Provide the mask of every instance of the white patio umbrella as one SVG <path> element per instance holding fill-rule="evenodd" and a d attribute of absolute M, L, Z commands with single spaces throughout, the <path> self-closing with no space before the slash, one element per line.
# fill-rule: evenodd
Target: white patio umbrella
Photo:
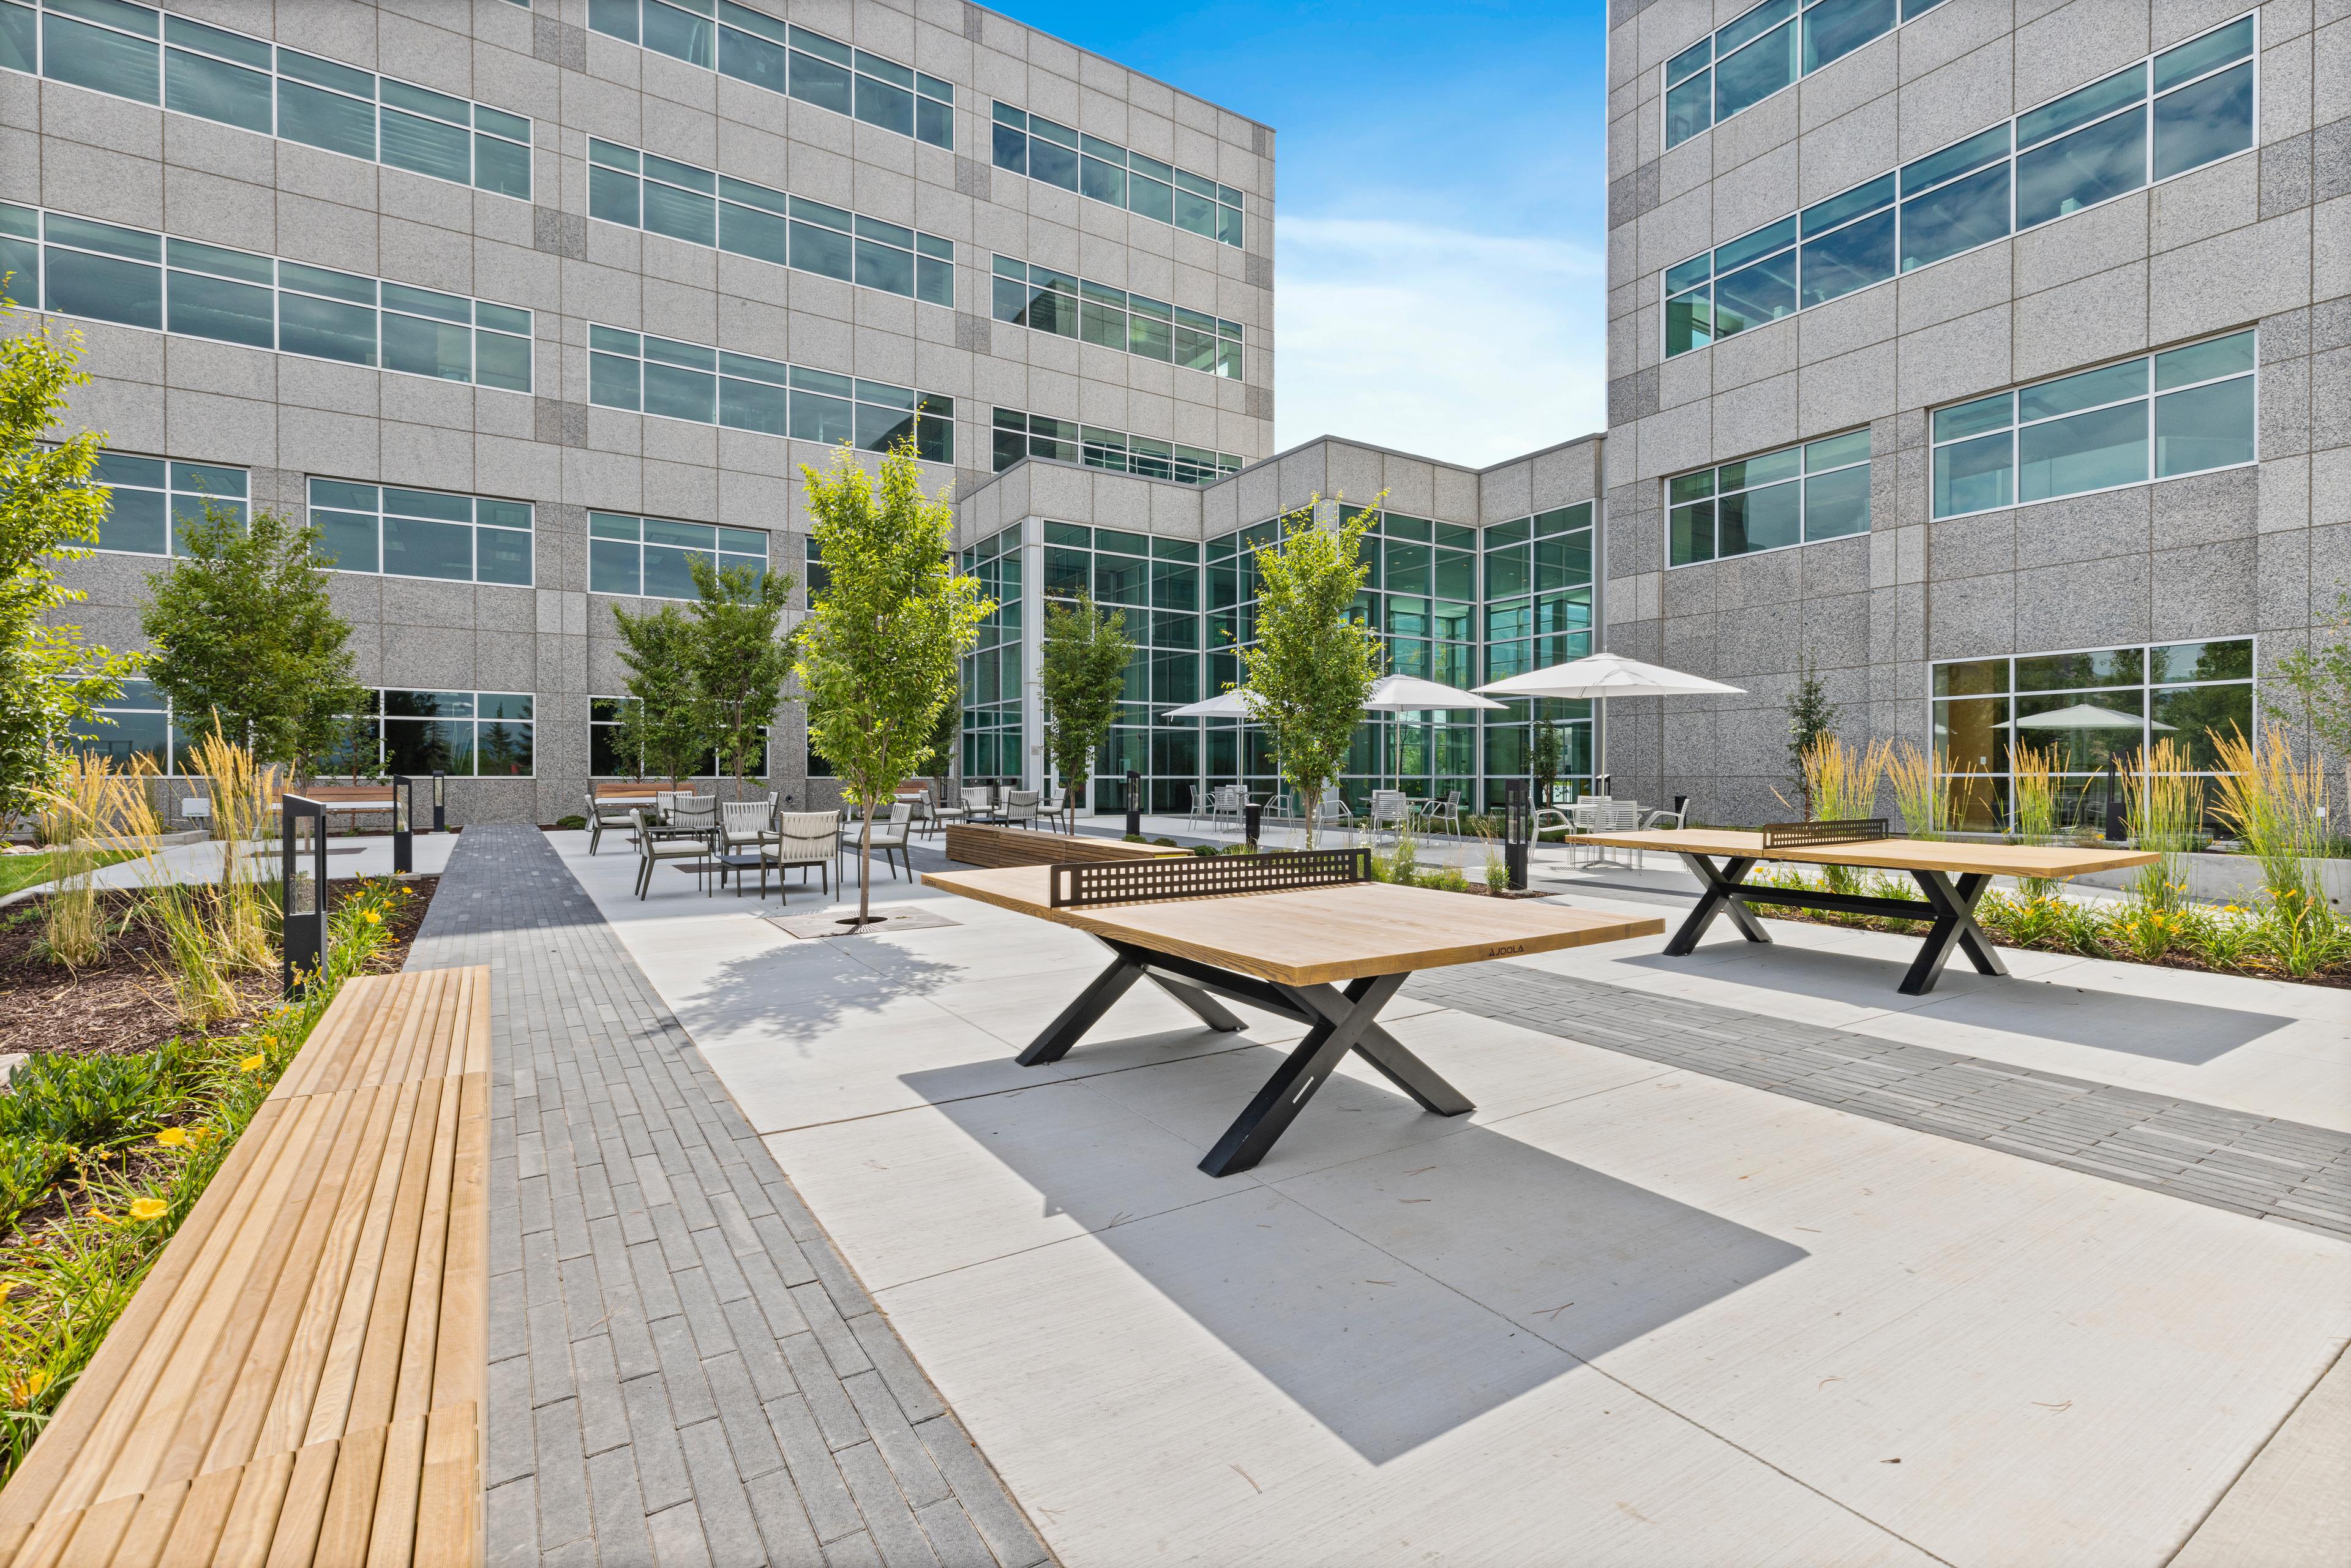
<path fill-rule="evenodd" d="M 1495 695 L 1597 700 L 1601 705 L 1600 745 L 1604 748 L 1597 772 L 1605 777 L 1605 703 L 1611 695 L 1740 694 L 1743 689 L 1678 671 L 1637 661 L 1620 654 L 1604 653 L 1485 684 L 1477 690 Z M 1660 776 L 1662 780 L 1662 743 L 1660 739 Z"/>
<path fill-rule="evenodd" d="M 1368 712 L 1391 712 L 1460 709 L 1500 709 L 1503 706 L 1464 689 L 1415 676 L 1393 674 L 1375 679 L 1362 706 Z M 1248 718 L 1249 710 L 1238 688 L 1164 712 L 1164 718 Z"/>
<path fill-rule="evenodd" d="M 1244 718 L 1248 716 L 1248 710 L 1242 699 L 1240 692 L 1237 689 L 1185 706 L 1169 709 L 1161 716 L 1165 718 Z"/>
<path fill-rule="evenodd" d="M 2158 721 L 2143 720 L 2140 716 L 2124 713 L 2092 704 L 2084 703 L 2011 721 L 2002 721 L 2002 727 L 2062 730 L 2083 729 L 2139 729 L 2143 722 L 2157 731 L 2173 731 L 2177 727 Z"/>

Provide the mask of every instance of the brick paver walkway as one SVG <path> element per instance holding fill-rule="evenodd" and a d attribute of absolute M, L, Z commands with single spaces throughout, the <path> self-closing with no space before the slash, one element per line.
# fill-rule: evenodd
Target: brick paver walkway
<path fill-rule="evenodd" d="M 1417 975 L 1405 988 L 1409 996 L 1551 1034 L 2255 1217 L 2351 1237 L 2351 1134 L 2157 1094 L 1505 963 L 1490 963 Z"/>
<path fill-rule="evenodd" d="M 580 886 L 536 829 L 477 825 L 461 836 L 409 960 L 411 968 L 486 963 L 493 968 L 494 1118 L 489 1193 L 492 1259 L 486 1523 L 492 1564 L 886 1564 L 888 1568 L 1029 1568 L 1049 1558 L 1038 1538 Z"/>

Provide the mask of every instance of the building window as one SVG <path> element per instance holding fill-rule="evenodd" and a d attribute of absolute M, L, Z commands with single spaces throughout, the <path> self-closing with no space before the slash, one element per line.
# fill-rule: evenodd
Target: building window
<path fill-rule="evenodd" d="M 2255 641 L 2251 637 L 1944 662 L 1933 665 L 1931 703 L 1936 762 L 1950 793 L 1954 823 L 1997 832 L 2013 821 L 2013 762 L 2020 747 L 2030 747 L 2060 779 L 2061 822 L 2087 824 L 2104 793 L 2094 789 L 2108 762 L 2129 768 L 2156 742 L 2169 740 L 2181 749 L 2189 770 L 2209 779 L 2218 770 L 2218 741 L 2232 734 L 2255 735 Z"/>
<path fill-rule="evenodd" d="M 2246 330 L 1937 410 L 1933 416 L 1933 516 L 1940 518 L 2253 463 L 2256 455 L 2256 331 Z"/>
<path fill-rule="evenodd" d="M 1749 107 L 1930 9 L 1941 0 L 1815 0 L 1800 7 L 1800 0 L 1766 0 L 1672 59 L 1666 65 L 1665 144 L 1669 148 Z"/>
<path fill-rule="evenodd" d="M 1240 324 L 997 255 L 993 266 L 993 309 L 995 319 L 1235 380 L 1243 380 L 1243 337 Z"/>
<path fill-rule="evenodd" d="M 2248 16 L 1665 270 L 1664 353 L 1676 356 L 2251 149 L 2254 121 L 2255 19 Z"/>
<path fill-rule="evenodd" d="M 1244 246 L 1244 204 L 1242 192 L 998 101 L 993 107 L 993 160 L 996 166 L 1237 247 Z"/>
<path fill-rule="evenodd" d="M 609 142 L 590 139 L 590 216 L 604 221 L 951 308 L 955 302 L 952 241 Z"/>
<path fill-rule="evenodd" d="M 441 492 L 374 486 L 313 477 L 308 482 L 311 522 L 320 534 L 315 549 L 321 563 L 340 571 L 524 586 L 533 583 L 533 507 L 528 503 Z"/>
<path fill-rule="evenodd" d="M 983 595 L 996 604 L 981 622 L 974 650 L 962 659 L 962 774 L 967 780 L 1022 778 L 1026 756 L 1022 713 L 1022 654 L 1025 610 L 1020 526 L 1015 525 L 961 552 L 962 570 L 978 579 Z"/>
<path fill-rule="evenodd" d="M 68 728 L 78 750 L 108 758 L 118 770 L 128 769 L 139 758 L 145 758 L 160 775 L 184 772 L 180 764 L 186 747 L 199 737 L 174 737 L 168 702 L 158 689 L 143 679 L 121 682 L 120 695 L 112 702 L 98 705 L 99 721 L 73 720 Z"/>
<path fill-rule="evenodd" d="M 13 273 L 8 293 L 50 312 L 523 393 L 532 390 L 532 317 L 531 311 L 62 214 L 0 203 L 0 272 Z"/>
<path fill-rule="evenodd" d="M 1025 457 L 1034 456 L 1083 464 L 1090 466 L 1198 485 L 1209 484 L 1243 466 L 1238 456 L 1000 407 L 994 410 L 994 469 L 999 472 Z"/>
<path fill-rule="evenodd" d="M 103 550 L 155 555 L 182 554 L 185 528 L 204 519 L 207 504 L 244 522 L 249 511 L 249 474 L 242 468 L 201 465 L 107 452 L 99 455 L 93 478 L 110 490 L 109 509 L 100 525 L 96 548 Z"/>
<path fill-rule="evenodd" d="M 523 117 L 273 45 L 268 41 L 119 0 L 48 0 L 41 16 L 37 62 L 33 7 L 0 0 L 0 66 L 98 91 L 527 201 L 531 195 L 531 120 Z"/>
<path fill-rule="evenodd" d="M 320 767 L 322 775 L 340 773 L 370 776 L 446 774 L 460 777 L 529 778 L 534 772 L 534 699 L 530 695 L 385 689 L 371 693 L 369 710 L 354 716 L 353 735 L 343 749 Z"/>
<path fill-rule="evenodd" d="M 690 600 L 698 596 L 687 562 L 697 554 L 717 569 L 747 568 L 759 579 L 767 569 L 768 535 L 761 531 L 598 512 L 590 512 L 589 589 L 597 593 Z"/>
<path fill-rule="evenodd" d="M 739 80 L 943 148 L 954 147 L 953 84 L 726 0 L 590 0 L 588 22 L 591 29 Z"/>
<path fill-rule="evenodd" d="M 830 582 L 829 570 L 821 560 L 820 542 L 812 534 L 804 537 L 805 573 L 803 582 L 804 591 L 810 603 L 813 605 L 815 598 Z"/>
<path fill-rule="evenodd" d="M 1668 567 L 1677 567 L 1866 532 L 1870 524 L 1870 433 L 1861 430 L 1668 479 Z"/>
<path fill-rule="evenodd" d="M 954 461 L 954 403 L 952 398 L 598 325 L 590 327 L 590 402 L 597 405 L 836 445 L 848 440 L 860 449 L 880 452 L 912 435 L 921 460 L 949 465 Z"/>
<path fill-rule="evenodd" d="M 626 709 L 638 699 L 626 696 L 594 696 L 590 699 L 590 777 L 601 779 L 644 779 L 645 766 L 643 757 L 625 756 L 618 737 Z M 731 776 L 731 769 L 715 749 L 692 776 L 698 778 L 718 779 Z M 765 778 L 770 727 L 761 727 L 755 778 Z"/>

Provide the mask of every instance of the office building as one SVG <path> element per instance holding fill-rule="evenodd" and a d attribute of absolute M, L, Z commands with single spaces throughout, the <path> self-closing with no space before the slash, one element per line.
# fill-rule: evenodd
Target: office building
<path fill-rule="evenodd" d="M 958 552 L 1002 604 L 965 667 L 964 773 L 1050 783 L 1036 685 L 1044 605 L 1081 585 L 1128 615 L 1139 652 L 1095 792 L 1132 767 L 1164 810 L 1227 779 L 1272 786 L 1273 762 L 1246 727 L 1164 715 L 1236 679 L 1251 604 L 1248 549 L 1315 494 L 1381 508 L 1365 602 L 1398 669 L 1465 686 L 1603 647 L 1729 682 L 1744 694 L 1368 720 L 1344 782 L 1498 801 L 1540 718 L 1568 727 L 1567 779 L 1590 780 L 1603 747 L 1614 792 L 1739 822 L 1787 815 L 1786 698 L 1809 668 L 1844 708 L 1848 733 L 1933 747 L 1978 825 L 2002 819 L 2017 737 L 2078 778 L 2148 739 L 2173 738 L 2209 768 L 2211 737 L 2266 711 L 2263 681 L 2351 580 L 2351 121 L 2340 61 L 2351 25 L 2283 8 L 2064 5 L 2031 16 L 1989 0 L 1779 0 L 1708 7 L 1617 0 L 1608 18 L 1608 429 L 1481 470 L 1328 437 L 1273 451 L 1273 131 L 974 6 L 476 0 L 470 9 L 281 8 L 274 34 L 230 6 L 159 14 L 114 0 L 0 1 L 0 104 L 21 148 L 0 197 L 4 261 L 88 333 L 96 382 L 76 408 L 111 434 L 116 507 L 99 558 L 75 569 L 99 640 L 137 646 L 136 601 L 193 506 L 306 507 L 337 559 L 336 594 L 357 628 L 386 766 L 449 763 L 462 816 L 550 820 L 597 774 L 629 771 L 610 740 L 622 680 L 608 607 L 683 596 L 687 551 L 810 576 L 796 470 L 834 441 L 915 436 L 932 484 L 956 481 Z M 789 702 L 768 762 L 786 796 L 826 800 Z M 112 742 L 165 749 L 166 716 L 133 688 Z"/>
<path fill-rule="evenodd" d="M 1198 485 L 1271 449 L 1273 137 L 1269 128 L 960 0 L 737 5 L 734 0 L 438 0 L 413 5 L 0 0 L 0 263 L 15 298 L 81 331 L 92 382 L 74 397 L 75 418 L 108 433 L 114 504 L 95 557 L 67 570 L 95 642 L 141 647 L 138 606 L 187 519 L 209 505 L 301 514 L 317 525 L 377 714 L 364 769 L 446 769 L 457 820 L 549 821 L 576 810 L 592 775 L 634 771 L 610 742 L 623 678 L 611 611 L 690 596 L 688 553 L 808 577 L 799 469 L 844 438 L 870 450 L 913 434 L 929 486 L 975 490 L 1021 441 Z M 135 683 L 94 743 L 171 762 L 195 727 Z M 808 796 L 805 725 L 788 703 L 772 732 L 768 770 L 784 795 Z"/>

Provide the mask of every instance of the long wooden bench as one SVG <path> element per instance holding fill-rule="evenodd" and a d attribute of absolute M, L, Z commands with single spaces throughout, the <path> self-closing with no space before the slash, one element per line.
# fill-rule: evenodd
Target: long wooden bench
<path fill-rule="evenodd" d="M 355 831 L 361 815 L 383 814 L 389 823 L 394 810 L 393 791 L 389 785 L 336 785 L 320 782 L 293 790 L 296 794 L 326 805 L 328 815 L 348 815 Z"/>
<path fill-rule="evenodd" d="M 486 1176 L 489 1096 L 488 969 L 475 967 L 347 980 L 0 1497 L 0 1563 L 9 1568 L 155 1568 L 166 1564 L 469 1565 L 482 1562 L 483 1417 L 486 1368 Z"/>
<path fill-rule="evenodd" d="M 1095 836 L 1061 834 L 1046 831 L 984 824 L 950 823 L 946 826 L 945 855 L 951 862 L 981 867 L 993 867 L 1155 858 L 1187 853 L 1183 850 Z"/>

